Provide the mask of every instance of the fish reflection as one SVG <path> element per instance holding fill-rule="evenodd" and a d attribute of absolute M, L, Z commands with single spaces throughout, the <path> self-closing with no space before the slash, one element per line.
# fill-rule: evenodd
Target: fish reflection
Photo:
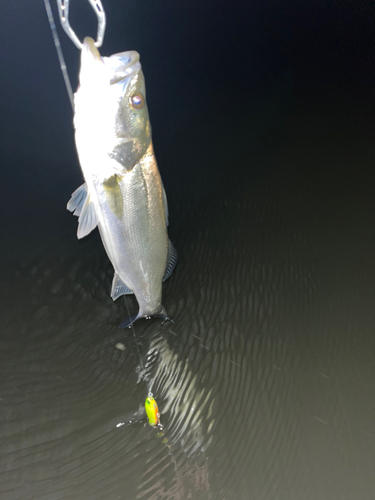
<path fill-rule="evenodd" d="M 150 454 L 149 465 L 145 473 L 140 489 L 148 492 L 149 498 L 171 498 L 194 498 L 194 492 L 206 491 L 206 498 L 210 498 L 208 472 L 206 460 L 206 453 L 213 439 L 212 430 L 215 422 L 214 413 L 215 400 L 212 387 L 205 385 L 195 372 L 189 359 L 183 358 L 170 346 L 165 336 L 151 340 L 143 370 L 139 370 L 139 381 L 142 379 L 149 382 L 149 388 L 157 399 L 161 416 L 162 430 L 155 429 L 155 440 L 152 444 L 153 448 Z M 170 474 L 165 472 L 170 467 Z M 163 451 L 159 448 L 163 444 Z M 154 467 L 157 460 L 158 466 Z M 173 496 L 173 491 L 178 496 Z M 166 482 L 170 482 L 167 487 Z"/>

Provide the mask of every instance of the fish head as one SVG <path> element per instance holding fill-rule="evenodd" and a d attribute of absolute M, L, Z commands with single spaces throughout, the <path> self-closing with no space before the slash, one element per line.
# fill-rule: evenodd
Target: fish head
<path fill-rule="evenodd" d="M 75 95 L 75 119 L 76 137 L 90 137 L 90 144 L 97 154 L 105 154 L 118 163 L 121 170 L 130 171 L 143 157 L 151 142 L 151 128 L 146 100 L 145 78 L 142 71 L 138 51 L 129 51 L 116 54 L 109 57 L 102 57 L 94 44 L 93 38 L 85 37 L 81 56 L 80 85 Z"/>

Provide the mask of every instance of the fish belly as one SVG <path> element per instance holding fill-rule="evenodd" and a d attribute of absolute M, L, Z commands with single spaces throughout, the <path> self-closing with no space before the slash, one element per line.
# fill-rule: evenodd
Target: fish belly
<path fill-rule="evenodd" d="M 153 154 L 146 154 L 144 158 L 131 170 L 121 175 L 117 174 L 103 182 L 96 182 L 94 186 L 98 219 L 98 226 L 105 250 L 113 266 L 115 271 L 126 286 L 134 292 L 140 307 L 139 317 L 156 314 L 162 310 L 162 281 L 166 270 L 168 250 L 168 241 L 162 184 L 155 158 Z"/>

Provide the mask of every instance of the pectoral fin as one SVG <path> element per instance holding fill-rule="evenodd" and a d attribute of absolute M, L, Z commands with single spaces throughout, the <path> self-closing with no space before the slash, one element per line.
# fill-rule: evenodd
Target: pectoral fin
<path fill-rule="evenodd" d="M 171 275 L 176 265 L 178 259 L 178 255 L 177 251 L 174 247 L 170 240 L 169 239 L 168 256 L 167 265 L 165 275 L 163 279 L 163 281 L 167 280 Z"/>
<path fill-rule="evenodd" d="M 97 226 L 98 222 L 97 216 L 93 205 L 90 201 L 90 197 L 87 191 L 87 187 L 85 183 L 84 183 L 73 193 L 67 205 L 67 209 L 71 211 L 74 215 L 79 217 L 77 234 L 78 240 L 84 237 L 90 233 Z"/>
<path fill-rule="evenodd" d="M 114 276 L 112 284 L 111 294 L 111 298 L 115 301 L 116 299 L 122 295 L 133 294 L 133 291 L 128 288 L 123 282 L 116 272 Z"/>
<path fill-rule="evenodd" d="M 87 188 L 86 183 L 83 183 L 82 185 L 73 192 L 69 201 L 67 205 L 67 209 L 72 212 L 75 216 L 79 217 L 80 215 L 87 197 Z"/>

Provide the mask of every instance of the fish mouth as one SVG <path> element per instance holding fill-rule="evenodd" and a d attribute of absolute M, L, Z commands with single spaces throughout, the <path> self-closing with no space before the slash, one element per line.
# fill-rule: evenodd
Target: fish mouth
<path fill-rule="evenodd" d="M 139 61 L 140 57 L 139 53 L 136 51 L 127 51 L 125 52 L 118 53 L 108 57 L 104 57 L 103 60 L 105 64 L 111 75 L 110 80 L 111 85 L 115 84 L 123 80 L 128 78 L 134 74 L 141 70 L 141 65 Z"/>
<path fill-rule="evenodd" d="M 83 44 L 82 51 L 85 51 L 85 54 L 90 57 L 99 62 L 103 62 L 100 54 L 95 44 L 94 40 L 90 37 L 85 37 L 83 41 Z"/>
<path fill-rule="evenodd" d="M 141 70 L 141 65 L 139 61 L 140 57 L 138 51 L 128 51 L 114 54 L 109 57 L 101 57 L 100 53 L 95 44 L 94 40 L 90 37 L 84 37 L 81 59 L 81 74 L 83 69 L 85 73 L 98 76 L 98 70 L 108 82 L 109 79 L 109 84 L 113 85 L 128 78 Z"/>
<path fill-rule="evenodd" d="M 95 83 L 102 82 L 104 83 L 107 78 L 105 74 L 103 61 L 94 41 L 91 37 L 84 37 L 83 46 L 81 52 L 81 57 L 79 79 L 80 85 L 89 88 Z"/>

